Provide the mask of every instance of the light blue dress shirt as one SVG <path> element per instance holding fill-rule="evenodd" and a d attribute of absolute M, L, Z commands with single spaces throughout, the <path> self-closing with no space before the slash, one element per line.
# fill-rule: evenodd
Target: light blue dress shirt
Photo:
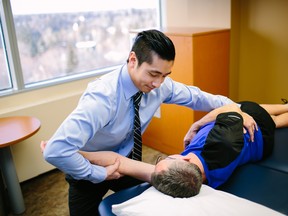
<path fill-rule="evenodd" d="M 75 179 L 85 179 L 97 184 L 106 179 L 106 168 L 92 164 L 78 153 L 79 150 L 88 151 L 113 151 L 125 156 L 129 155 L 133 146 L 133 121 L 134 115 L 132 97 L 139 90 L 133 83 L 127 70 L 127 66 L 125 65 L 120 68 L 112 72 L 102 76 L 89 84 L 86 90 L 83 94 L 76 108 L 64 121 L 49 141 L 44 152 L 44 156 L 47 161 Z M 142 96 L 139 112 L 143 134 L 158 107 L 163 103 L 183 105 L 195 110 L 209 111 L 225 104 L 232 103 L 230 99 L 226 97 L 207 93 L 194 86 L 187 86 L 166 77 L 161 86 Z"/>

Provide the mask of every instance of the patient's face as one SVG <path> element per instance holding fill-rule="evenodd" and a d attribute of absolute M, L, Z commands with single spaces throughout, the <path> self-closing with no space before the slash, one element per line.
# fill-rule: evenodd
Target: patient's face
<path fill-rule="evenodd" d="M 160 160 L 155 166 L 155 170 L 153 171 L 157 172 L 161 172 L 163 170 L 167 170 L 170 165 L 176 161 L 174 160 L 186 161 L 184 156 L 180 155 L 171 155 L 165 158 L 166 159 Z"/>

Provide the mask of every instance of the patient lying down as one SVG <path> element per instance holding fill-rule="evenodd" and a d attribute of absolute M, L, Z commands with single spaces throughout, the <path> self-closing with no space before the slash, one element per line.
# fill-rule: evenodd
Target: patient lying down
<path fill-rule="evenodd" d="M 200 120 L 192 125 L 191 129 L 197 128 L 197 124 L 203 125 L 200 121 L 209 122 L 209 123 L 200 128 L 189 144 L 181 154 L 169 156 L 155 165 L 150 164 L 130 159 L 126 157 L 110 151 L 94 152 L 79 152 L 92 163 L 105 167 L 110 177 L 112 172 L 114 179 L 119 178 L 125 174 L 150 183 L 158 190 L 173 197 L 190 197 L 198 194 L 203 183 L 215 188 L 224 183 L 238 166 L 249 162 L 261 160 L 269 155 L 273 148 L 274 133 L 275 127 L 288 127 L 288 105 L 259 105 L 253 102 L 242 102 L 240 108 L 233 104 L 221 107 L 210 112 Z M 243 124 L 242 111 L 247 113 L 253 117 L 259 127 L 254 130 L 254 142 L 251 141 L 249 133 L 243 133 Z M 207 121 L 217 115 L 216 121 Z"/>
<path fill-rule="evenodd" d="M 224 183 L 230 176 L 237 166 L 250 162 L 260 160 L 268 156 L 271 152 L 273 148 L 274 133 L 275 127 L 283 127 L 288 126 L 288 105 L 261 105 L 251 102 L 242 102 L 240 107 L 233 105 L 229 105 L 216 109 L 208 114 L 199 121 L 206 121 L 214 115 L 217 115 L 216 121 L 213 121 L 200 128 L 194 138 L 181 154 L 177 155 L 172 155 L 154 165 L 132 160 L 113 152 L 82 152 L 80 153 L 92 163 L 107 167 L 107 171 L 116 170 L 115 175 L 129 175 L 134 177 L 151 183 L 155 188 L 164 193 L 176 197 L 190 197 L 199 193 L 200 188 L 203 182 L 214 188 Z M 240 114 L 242 111 L 247 113 L 253 117 L 257 123 L 258 128 L 254 133 L 254 142 L 251 141 L 249 133 L 243 133 L 243 120 Z"/>

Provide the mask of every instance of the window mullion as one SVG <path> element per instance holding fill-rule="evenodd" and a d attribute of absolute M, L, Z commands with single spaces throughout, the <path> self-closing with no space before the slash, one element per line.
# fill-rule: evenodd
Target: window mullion
<path fill-rule="evenodd" d="M 1 0 L 0 11 L 1 9 L 1 17 L 4 37 L 4 41 L 6 46 L 6 50 L 9 66 L 11 78 L 13 85 L 13 89 L 16 90 L 21 90 L 25 87 L 22 70 L 19 53 L 17 41 L 15 28 L 14 24 L 12 11 L 11 7 L 10 0 Z"/>

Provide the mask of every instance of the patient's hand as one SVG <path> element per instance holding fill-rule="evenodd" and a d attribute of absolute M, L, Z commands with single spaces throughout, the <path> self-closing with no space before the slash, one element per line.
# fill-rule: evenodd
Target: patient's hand
<path fill-rule="evenodd" d="M 185 148 L 189 145 L 191 141 L 194 137 L 198 131 L 199 129 L 199 128 L 198 124 L 195 123 L 193 124 L 192 125 L 186 134 L 184 138 L 184 148 Z"/>
<path fill-rule="evenodd" d="M 250 139 L 253 143 L 254 141 L 254 134 L 255 130 L 258 131 L 258 128 L 255 120 L 248 114 L 244 112 L 242 112 L 243 122 L 244 127 L 243 130 L 244 134 L 245 132 L 246 134 L 247 130 L 250 135 Z"/>

